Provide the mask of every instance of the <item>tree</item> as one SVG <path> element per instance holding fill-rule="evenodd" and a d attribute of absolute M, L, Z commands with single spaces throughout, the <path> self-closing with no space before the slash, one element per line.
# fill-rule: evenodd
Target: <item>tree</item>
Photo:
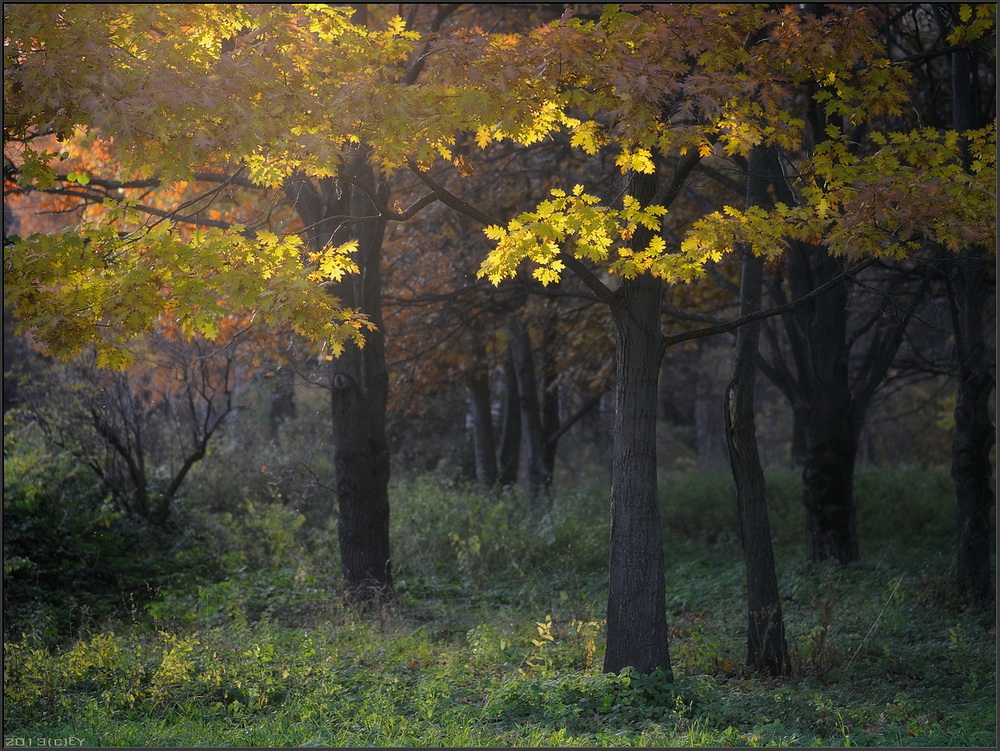
<path fill-rule="evenodd" d="M 995 504 L 995 496 L 990 483 L 992 472 L 990 453 L 995 443 L 995 426 L 990 416 L 989 399 L 995 388 L 995 369 L 990 367 L 996 356 L 988 357 L 984 324 L 991 267 L 996 268 L 984 246 L 976 244 L 946 263 L 946 283 L 954 333 L 956 370 L 958 384 L 955 412 L 955 434 L 952 453 L 952 476 L 956 487 L 957 505 L 957 580 L 960 590 L 979 606 L 985 606 L 995 601 L 995 569 L 990 565 L 991 553 L 989 512 Z M 950 53 L 953 128 L 958 132 L 967 134 L 985 125 L 986 113 L 980 106 L 974 51 L 959 48 Z M 972 151 L 963 144 L 962 165 L 965 170 L 976 169 Z M 958 14 L 966 22 L 972 17 L 964 10 Z M 995 275 L 991 283 L 995 292 Z"/>
<path fill-rule="evenodd" d="M 667 338 L 661 329 L 662 287 L 703 275 L 705 264 L 745 244 L 757 255 L 777 257 L 787 236 L 825 242 L 845 257 L 907 252 L 904 230 L 939 222 L 938 237 L 961 243 L 960 223 L 983 215 L 990 133 L 971 137 L 983 170 L 954 186 L 977 196 L 972 203 L 943 202 L 929 218 L 899 212 L 932 180 L 957 177 L 946 169 L 913 175 L 912 163 L 855 159 L 838 133 L 829 135 L 831 146 L 805 167 L 812 178 L 801 205 L 727 210 L 697 223 L 684 243 L 668 248 L 663 218 L 700 160 L 746 156 L 754 147 L 798 148 L 804 123 L 787 111 L 788 87 L 815 84 L 816 100 L 848 117 L 900 108 L 902 73 L 888 64 L 864 11 L 843 7 L 821 21 L 788 6 L 643 6 L 632 11 L 609 5 L 597 19 L 566 17 L 522 34 L 441 27 L 423 46 L 401 18 L 386 19 L 384 32 L 350 22 L 353 9 L 327 6 L 184 6 L 71 6 L 26 16 L 7 11 L 5 96 L 14 104 L 8 127 L 26 142 L 19 157 L 23 181 L 44 188 L 58 179 L 51 154 L 36 151 L 26 140 L 39 129 L 70 138 L 78 127 L 115 134 L 115 153 L 136 179 L 193 180 L 196 165 L 212 166 L 217 184 L 248 183 L 284 192 L 301 207 L 313 202 L 302 177 L 318 184 L 315 199 L 329 205 L 302 217 L 314 246 L 304 255 L 316 268 L 303 270 L 301 238 L 215 226 L 182 244 L 163 221 L 143 228 L 131 206 L 62 242 L 40 239 L 19 242 L 6 268 L 22 318 L 56 351 L 97 340 L 110 364 L 122 347 L 96 336 L 97 325 L 131 302 L 140 315 L 115 329 L 124 337 L 168 310 L 193 330 L 210 326 L 222 293 L 227 307 L 249 307 L 341 346 L 378 326 L 378 312 L 335 305 L 316 281 L 336 281 L 347 306 L 363 304 L 347 294 L 377 282 L 379 267 L 362 262 L 377 255 L 384 221 L 404 221 L 435 200 L 482 223 L 494 245 L 479 273 L 497 284 L 527 261 L 536 280 L 549 285 L 570 269 L 606 307 L 615 329 L 618 375 L 606 670 L 670 671 L 657 491 L 655 440 L 656 377 L 665 348 L 674 343 L 735 329 L 757 315 Z M 581 183 L 557 188 L 533 209 L 504 220 L 448 189 L 436 166 L 463 170 L 467 157 L 452 150 L 458 134 L 471 136 L 482 150 L 501 140 L 527 147 L 554 138 L 567 140 L 587 169 L 609 156 L 627 184 L 626 194 L 603 202 Z M 365 390 L 376 405 L 383 394 L 379 362 L 349 348 L 345 367 L 333 366 L 334 400 Z M 402 174 L 424 186 L 408 206 L 390 205 L 384 179 Z M 948 141 L 925 135 L 902 140 L 920 159 L 947 149 Z M 386 588 L 387 560 L 355 569 Z M 351 454 L 382 458 L 378 433 Z M 81 277 L 92 283 L 74 298 L 65 279 Z M 377 494 L 372 521 L 381 530 L 384 505 Z M 85 293 L 89 318 L 71 306 Z M 53 310 L 74 325 L 53 326 Z M 211 278 L 211 305 L 200 297 Z M 51 71 L 72 70 L 68 82 Z"/>
<path fill-rule="evenodd" d="M 747 582 L 748 618 L 748 665 L 774 675 L 786 674 L 790 666 L 773 553 L 771 533 L 766 504 L 764 476 L 758 453 L 754 422 L 754 389 L 760 324 L 755 322 L 739 328 L 736 335 L 733 375 L 725 393 L 725 418 L 730 459 L 736 487 Z M 767 190 L 770 172 L 780 168 L 775 150 L 754 149 L 746 166 L 748 205 L 767 207 L 770 203 Z M 751 315 L 760 312 L 764 262 L 745 247 L 742 251 L 743 270 L 740 288 L 740 316 Z"/>
<path fill-rule="evenodd" d="M 656 195 L 650 203 L 626 198 L 621 214 L 587 212 L 593 204 L 581 190 L 560 194 L 509 223 L 506 229 L 488 230 L 498 243 L 483 271 L 497 281 L 523 259 L 533 262 L 537 279 L 552 280 L 565 268 L 578 273 L 612 313 L 618 349 L 618 411 L 615 483 L 612 490 L 612 549 L 608 655 L 604 668 L 614 671 L 630 663 L 639 669 L 668 668 L 658 608 L 660 594 L 655 545 L 640 526 L 655 520 L 655 458 L 651 460 L 651 419 L 638 401 L 648 397 L 650 361 L 658 363 L 664 345 L 734 328 L 709 327 L 689 336 L 661 337 L 657 277 L 674 281 L 698 274 L 707 258 L 718 258 L 743 242 L 757 255 L 773 256 L 786 247 L 786 239 L 824 245 L 832 256 L 850 258 L 908 253 L 915 247 L 914 235 L 932 235 L 954 247 L 991 228 L 990 167 L 984 169 L 986 180 L 961 175 L 954 167 L 954 137 L 935 132 L 869 136 L 880 149 L 866 158 L 855 155 L 837 128 L 800 172 L 809 177 L 802 204 L 779 203 L 770 211 L 755 206 L 743 211 L 730 208 L 697 221 L 678 252 L 665 253 L 665 241 L 654 235 L 644 252 L 634 240 L 646 220 L 651 231 L 658 230 L 655 208 L 672 200 L 702 153 L 713 154 L 713 140 L 729 153 L 746 153 L 750 145 L 796 145 L 801 123 L 768 108 L 784 83 L 813 84 L 814 99 L 826 110 L 849 119 L 898 112 L 905 97 L 905 72 L 890 65 L 863 12 L 845 10 L 820 20 L 785 7 L 767 20 L 741 9 L 742 27 L 723 10 L 724 28 L 712 26 L 720 18 L 705 11 L 690 39 L 725 39 L 739 27 L 741 40 L 767 40 L 767 44 L 716 45 L 720 57 L 701 56 L 700 63 L 663 86 L 666 92 L 683 80 L 690 84 L 679 106 L 688 114 L 703 105 L 701 125 L 684 132 L 691 145 L 670 144 L 681 152 L 672 181 L 642 195 Z M 568 92 L 591 83 L 612 56 L 589 58 L 583 50 L 592 37 L 570 38 L 584 25 L 570 23 L 546 34 L 547 43 L 572 52 L 543 59 L 563 72 Z M 629 44 L 636 57 L 653 65 L 659 58 L 639 42 L 662 31 L 661 18 L 651 12 L 627 19 L 606 13 L 600 25 L 585 29 L 601 39 L 600 50 L 614 47 L 616 30 L 627 27 Z M 739 70 L 742 77 L 753 63 L 762 63 L 752 110 L 722 114 L 710 108 L 726 85 L 725 70 Z M 767 56 L 770 50 L 804 49 L 814 38 L 817 50 L 824 50 L 835 32 L 841 54 L 804 62 Z M 844 279 L 832 272 L 796 296 L 788 305 L 813 304 Z M 616 568 L 634 552 L 645 562 L 634 590 L 616 577 Z M 916 187 L 944 189 L 947 200 L 923 213 L 914 212 Z M 614 292 L 586 266 L 596 261 L 625 278 Z M 621 246 L 592 227 L 607 220 L 635 222 L 623 228 Z M 639 164 L 655 152 L 624 148 L 618 163 L 647 174 Z M 990 131 L 976 135 L 981 170 L 989 161 Z M 652 82 L 633 69 L 616 79 L 619 95 L 629 79 L 647 88 Z M 669 20 L 680 25 L 701 12 L 687 7 Z M 716 87 L 701 100 L 694 92 L 706 78 Z M 661 122 L 653 129 L 659 138 L 677 133 Z M 621 130 L 645 121 L 631 111 Z M 586 150 L 589 135 L 581 126 L 574 136 Z M 617 116 L 621 100 L 613 99 L 605 107 Z M 632 598 L 627 606 L 615 598 L 624 591 Z M 903 147 L 904 159 L 897 159 L 897 147 Z M 959 195 L 976 199 L 959 204 Z M 749 313 L 739 323 L 757 319 Z M 616 538 L 615 524 L 625 533 Z"/>
<path fill-rule="evenodd" d="M 306 126 L 301 113 L 322 109 L 288 97 L 326 98 L 329 89 L 374 66 L 388 82 L 401 77 L 395 67 L 407 63 L 417 36 L 394 21 L 389 32 L 371 32 L 348 21 L 354 9 L 314 9 L 301 16 L 283 9 L 154 6 L 144 9 L 51 8 L 42 13 L 10 8 L 4 15 L 11 42 L 5 48 L 5 65 L 13 74 L 4 85 L 11 115 L 5 122 L 5 148 L 20 139 L 20 183 L 44 190 L 65 182 L 119 191 L 195 181 L 219 184 L 168 212 L 122 200 L 94 223 L 64 238 L 27 237 L 5 266 L 5 293 L 12 295 L 23 324 L 55 353 L 68 354 L 89 341 L 97 346 L 99 365 L 127 365 L 131 357 L 124 343 L 162 316 L 176 317 L 185 333 L 215 334 L 221 314 L 249 308 L 258 319 L 291 325 L 300 334 L 327 342 L 335 355 L 331 379 L 340 517 L 339 530 L 347 596 L 357 600 L 379 599 L 391 590 L 387 502 L 388 458 L 384 433 L 385 373 L 380 317 L 379 260 L 384 222 L 372 205 L 385 200 L 346 120 L 330 133 L 322 121 Z M 199 216 L 224 187 L 281 189 L 299 215 L 311 248 L 296 233 L 285 236 Z M 58 174 L 47 165 L 56 154 L 34 149 L 31 141 L 49 132 L 87 148 L 103 136 L 126 180 L 93 179 L 89 173 Z M 326 79 L 305 58 L 343 42 L 343 65 Z M 47 88 L 44 68 L 61 54 L 78 77 Z M 58 111 L 34 107 L 35 97 L 48 88 L 48 100 L 61 102 Z M 184 236 L 169 219 L 210 227 Z M 291 59 L 276 52 L 289 44 L 305 57 Z M 115 322 L 112 339 L 99 335 L 107 320 Z M 276 118 L 271 105 L 280 102 L 285 116 Z M 141 211 L 163 218 L 144 224 Z M 67 279 L 87 277 L 86 285 L 66 284 Z M 100 64 L 73 65 L 83 56 Z M 336 286 L 348 272 L 360 275 Z M 347 173 L 334 181 L 339 166 Z"/>
<path fill-rule="evenodd" d="M 93 357 L 78 356 L 70 365 L 51 364 L 45 377 L 33 379 L 26 389 L 31 395 L 26 409 L 50 440 L 89 467 L 107 490 L 119 510 L 136 519 L 162 526 L 167 523 L 173 503 L 192 468 L 205 457 L 210 443 L 237 405 L 236 396 L 241 387 L 239 330 L 246 323 L 229 318 L 217 343 L 200 340 L 185 341 L 167 327 L 147 337 L 144 357 L 125 372 L 95 369 Z"/>
<path fill-rule="evenodd" d="M 874 285 L 872 278 L 847 280 L 830 292 L 765 328 L 772 356 L 763 369 L 792 403 L 803 471 L 803 500 L 807 522 L 807 552 L 813 560 L 832 559 L 845 563 L 860 557 L 853 494 L 853 476 L 859 436 L 869 404 L 889 368 L 915 310 L 932 283 L 935 263 L 931 261 L 906 299 L 900 300 L 898 283 L 890 277 L 882 296 L 898 314 L 890 326 L 881 306 L 869 317 L 859 319 L 853 331 L 848 297 Z M 895 178 L 905 185 L 905 171 L 936 196 L 944 185 L 966 185 L 973 200 L 964 207 L 951 202 L 957 193 L 951 194 L 940 207 L 928 208 L 921 216 L 871 217 L 873 227 L 881 226 L 883 246 L 898 238 L 909 243 L 905 255 L 919 262 L 927 243 L 945 243 L 953 253 L 966 243 L 977 242 L 981 231 L 991 232 L 991 221 L 985 217 L 992 201 L 990 194 L 955 173 L 955 136 L 928 129 L 886 137 L 873 132 L 870 144 L 865 141 L 881 120 L 900 122 L 899 108 L 847 115 L 841 107 L 831 106 L 828 83 L 813 92 L 817 104 L 808 112 L 813 144 L 809 161 L 797 163 L 789 172 L 800 176 L 794 182 L 778 174 L 771 184 L 783 206 L 802 205 L 796 190 L 825 191 L 847 177 L 844 194 L 861 199 L 851 205 L 870 213 L 890 197 L 900 202 L 918 200 L 914 195 L 887 189 Z M 770 289 L 774 303 L 781 305 L 842 274 L 844 259 L 861 251 L 880 254 L 870 240 L 856 235 L 859 248 L 840 253 L 831 248 L 843 240 L 818 231 L 811 239 L 790 234 L 784 262 L 771 277 Z M 849 176 L 852 165 L 870 158 L 875 175 L 882 175 L 882 184 L 866 178 L 860 185 Z M 976 210 L 978 218 L 968 217 L 969 227 L 961 232 L 951 225 L 955 213 Z M 786 355 L 778 343 L 778 324 L 789 342 Z M 988 12 L 976 21 L 981 35 Z M 811 179 L 809 163 L 822 167 Z M 821 166 L 836 152 L 835 162 Z M 795 156 L 786 152 L 786 159 L 791 165 Z M 925 139 L 923 146 L 908 146 Z M 907 58 L 896 68 L 903 71 Z"/>

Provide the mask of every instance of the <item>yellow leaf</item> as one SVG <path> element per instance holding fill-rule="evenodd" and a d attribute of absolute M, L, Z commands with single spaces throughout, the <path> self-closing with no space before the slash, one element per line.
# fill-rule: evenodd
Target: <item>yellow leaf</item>
<path fill-rule="evenodd" d="M 493 136 L 488 127 L 481 127 L 477 129 L 476 138 L 476 143 L 481 149 L 485 149 L 493 140 Z"/>

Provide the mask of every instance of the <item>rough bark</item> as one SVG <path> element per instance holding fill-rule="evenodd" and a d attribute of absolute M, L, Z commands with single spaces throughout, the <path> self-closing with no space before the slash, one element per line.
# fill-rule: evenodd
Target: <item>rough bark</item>
<path fill-rule="evenodd" d="M 754 418 L 754 394 L 760 323 L 752 323 L 737 329 L 732 378 L 725 391 L 726 432 L 732 470 L 736 486 L 741 534 L 747 580 L 748 636 L 747 664 L 753 669 L 772 675 L 786 675 L 790 666 L 773 553 L 772 539 L 765 496 L 765 478 L 759 457 Z M 740 298 L 740 316 L 761 310 L 761 288 L 763 277 L 763 261 L 744 248 Z M 765 171 L 771 164 L 774 153 L 755 150 L 750 159 L 748 169 L 748 200 L 753 205 L 765 205 L 767 201 Z"/>
<path fill-rule="evenodd" d="M 622 305 L 612 311 L 616 335 L 617 373 L 614 439 L 615 443 L 611 499 L 611 531 L 609 568 L 608 637 L 604 668 L 608 672 L 618 672 L 629 665 L 644 674 L 660 668 L 670 674 L 665 603 L 665 588 L 661 522 L 658 501 L 656 454 L 656 407 L 657 381 L 662 350 L 659 322 L 660 283 L 653 278 L 640 277 L 624 282 L 617 293 Z"/>
<path fill-rule="evenodd" d="M 803 502 L 806 519 L 806 547 L 808 556 L 815 561 L 833 559 L 842 564 L 858 560 L 860 554 L 853 489 L 857 436 L 849 384 L 848 351 L 846 335 L 847 313 L 847 286 L 841 285 L 816 300 L 808 325 L 808 360 L 802 384 L 808 396 L 808 410 L 805 421 L 806 445 L 803 460 Z M 840 271 L 837 261 L 827 256 L 816 267 L 816 285 L 825 282 Z"/>
<path fill-rule="evenodd" d="M 616 337 L 617 373 L 616 391 L 615 444 L 611 498 L 611 532 L 609 566 L 609 597 L 607 615 L 607 642 L 604 671 L 617 672 L 630 666 L 643 675 L 660 669 L 672 677 L 668 648 L 662 532 L 658 501 L 656 441 L 657 382 L 663 346 L 660 324 L 661 282 L 646 275 L 623 281 L 614 295 L 611 311 Z M 651 176 L 632 175 L 630 190 L 645 205 L 655 192 Z M 648 233 L 637 231 L 634 243 L 643 248 L 648 240 Z"/>
<path fill-rule="evenodd" d="M 331 361 L 331 409 L 335 478 L 334 485 L 338 503 L 338 539 L 344 578 L 344 599 L 360 605 L 375 603 L 392 596 L 392 580 L 389 533 L 389 449 L 385 426 L 388 383 L 381 304 L 381 278 L 380 261 L 385 222 L 381 220 L 347 226 L 332 216 L 370 216 L 377 213 L 365 194 L 353 186 L 326 178 L 314 183 L 303 178 L 291 180 L 286 190 L 308 230 L 311 243 L 318 250 L 332 242 L 359 241 L 356 257 L 361 273 L 347 277 L 332 290 L 346 306 L 354 307 L 365 313 L 375 328 L 366 332 L 364 348 L 348 345 L 344 353 Z M 352 166 L 358 178 L 374 185 L 373 173 L 358 158 Z"/>
<path fill-rule="evenodd" d="M 990 416 L 989 400 L 995 384 L 995 373 L 990 369 L 996 355 L 988 352 L 984 320 L 989 291 L 989 280 L 992 263 L 984 249 L 977 248 L 948 262 L 947 286 L 955 341 L 957 388 L 951 474 L 956 488 L 957 512 L 957 556 L 956 577 L 959 590 L 978 606 L 986 606 L 995 601 L 995 567 L 990 563 L 993 535 L 989 516 L 996 499 L 991 487 L 992 468 L 990 454 L 995 441 L 995 427 Z M 974 67 L 970 52 L 962 50 L 951 54 L 952 122 L 956 130 L 962 132 L 978 126 L 983 119 L 976 101 L 977 88 L 973 83 Z"/>
<path fill-rule="evenodd" d="M 995 382 L 987 349 L 983 318 L 988 295 L 989 259 L 983 254 L 959 257 L 949 262 L 948 288 L 955 339 L 957 388 L 951 474 L 956 489 L 957 511 L 957 555 L 956 578 L 960 591 L 977 605 L 986 606 L 995 600 L 995 567 L 991 562 L 993 536 L 990 519 L 990 512 L 996 501 L 991 485 L 992 469 L 990 456 L 995 440 L 995 427 L 990 417 L 989 401 Z"/>

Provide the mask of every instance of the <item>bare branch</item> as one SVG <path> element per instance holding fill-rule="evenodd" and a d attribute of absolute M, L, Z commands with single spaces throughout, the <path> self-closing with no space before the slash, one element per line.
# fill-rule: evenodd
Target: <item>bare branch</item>
<path fill-rule="evenodd" d="M 728 332 L 750 323 L 786 313 L 799 307 L 828 291 L 850 277 L 873 264 L 877 260 L 873 257 L 867 259 L 799 298 L 784 305 L 763 310 L 734 319 L 728 322 L 663 337 L 663 347 L 669 347 L 682 342 L 713 336 Z"/>

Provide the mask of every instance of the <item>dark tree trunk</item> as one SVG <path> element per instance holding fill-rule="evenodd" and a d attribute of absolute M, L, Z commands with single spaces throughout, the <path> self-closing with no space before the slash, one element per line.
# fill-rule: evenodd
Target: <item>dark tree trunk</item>
<path fill-rule="evenodd" d="M 854 468 L 857 445 L 849 383 L 846 323 L 847 288 L 840 285 L 816 300 L 816 311 L 810 322 L 810 351 L 809 374 L 805 385 L 809 396 L 809 410 L 806 417 L 807 444 L 803 461 L 803 500 L 806 518 L 807 553 L 813 561 L 832 559 L 843 564 L 857 560 L 860 554 L 853 489 Z M 816 284 L 823 284 L 839 272 L 839 264 L 828 258 L 819 264 Z"/>
<path fill-rule="evenodd" d="M 977 605 L 986 606 L 995 601 L 995 568 L 991 563 L 991 543 L 993 539 L 989 516 L 996 499 L 991 486 L 992 467 L 989 455 L 995 442 L 995 426 L 990 418 L 989 399 L 995 385 L 995 373 L 990 370 L 996 356 L 988 354 L 984 325 L 984 315 L 989 295 L 989 278 L 993 262 L 982 248 L 948 261 L 948 291 L 955 341 L 957 389 L 951 475 L 955 484 L 957 505 L 957 559 L 956 576 L 959 589 Z M 951 54 L 952 121 L 955 129 L 961 133 L 980 126 L 985 119 L 977 102 L 977 89 L 973 81 L 975 67 L 970 51 L 962 50 Z"/>
<path fill-rule="evenodd" d="M 617 375 L 616 391 L 615 444 L 611 498 L 611 528 L 605 672 L 618 672 L 629 666 L 644 675 L 660 669 L 672 678 L 668 648 L 662 532 L 658 501 L 656 437 L 657 380 L 664 347 L 660 325 L 661 281 L 645 275 L 624 281 L 614 295 L 611 311 L 616 337 Z M 645 206 L 654 194 L 653 176 L 632 174 L 630 191 Z M 648 231 L 637 232 L 633 243 L 644 248 L 649 238 Z"/>
<path fill-rule="evenodd" d="M 542 369 L 541 426 L 543 447 L 542 454 L 542 467 L 545 492 L 551 492 L 553 482 L 558 442 L 563 432 L 560 414 L 559 391 L 557 383 L 558 375 L 555 370 L 547 336 L 545 349 L 547 356 Z"/>
<path fill-rule="evenodd" d="M 792 431 L 790 453 L 790 461 L 791 467 L 800 468 L 804 467 L 807 443 L 807 433 L 806 429 L 808 410 L 803 408 L 797 408 L 793 406 L 792 423 Z"/>
<path fill-rule="evenodd" d="M 726 458 L 725 447 L 725 430 L 719 409 L 718 393 L 713 378 L 698 377 L 694 387 L 694 399 L 693 414 L 695 434 L 695 443 L 698 470 L 703 472 L 719 470 L 725 467 Z M 697 366 L 703 374 L 709 368 L 706 349 L 703 343 L 698 343 L 697 356 Z"/>
<path fill-rule="evenodd" d="M 485 360 L 485 349 L 479 337 L 475 334 L 470 353 L 475 360 L 468 386 L 473 425 L 473 445 L 475 458 L 476 480 L 481 487 L 492 488 L 497 482 L 496 445 L 492 417 L 492 402 L 489 376 Z"/>
<path fill-rule="evenodd" d="M 388 484 L 390 471 L 389 452 L 385 423 L 388 385 L 381 304 L 381 278 L 380 261 L 385 222 L 381 220 L 345 226 L 336 216 L 371 216 L 377 212 L 363 192 L 350 185 L 325 178 L 316 183 L 302 178 L 289 181 L 286 189 L 309 232 L 314 249 L 323 249 L 329 242 L 339 244 L 355 238 L 359 243 L 355 258 L 362 273 L 345 277 L 333 290 L 345 306 L 359 308 L 376 328 L 366 332 L 364 348 L 348 345 L 344 353 L 331 361 L 331 407 L 335 476 L 335 490 L 338 501 L 338 540 L 344 575 L 344 593 L 347 600 L 364 606 L 393 596 L 390 557 Z M 373 172 L 358 159 L 352 166 L 359 177 L 374 185 Z"/>
<path fill-rule="evenodd" d="M 659 316 L 661 284 L 658 280 L 641 276 L 624 282 L 617 292 L 621 307 L 613 311 L 617 343 L 617 366 L 615 440 L 611 501 L 610 579 L 607 623 L 608 637 L 604 668 L 608 672 L 617 672 L 630 665 L 643 675 L 659 668 L 670 674 L 665 603 L 664 564 L 657 484 L 656 429 L 657 381 L 662 350 Z"/>
<path fill-rule="evenodd" d="M 515 322 L 510 327 L 510 339 L 520 402 L 522 433 L 526 464 L 526 489 L 530 500 L 534 506 L 547 491 L 550 485 L 550 479 L 546 474 L 545 453 L 545 440 L 543 434 L 541 408 L 537 378 L 530 338 L 526 328 L 521 322 Z"/>
<path fill-rule="evenodd" d="M 725 393 L 725 411 L 727 439 L 733 476 L 735 481 L 747 581 L 748 623 L 748 641 L 747 664 L 753 669 L 772 675 L 785 675 L 790 666 L 773 553 L 772 540 L 765 495 L 765 479 L 759 457 L 754 418 L 754 392 L 760 323 L 752 323 L 737 329 L 733 373 Z M 744 248 L 742 277 L 740 288 L 740 317 L 761 310 L 761 288 L 763 277 L 763 261 Z M 765 170 L 772 163 L 768 153 L 755 150 L 751 155 L 748 167 L 748 197 L 751 205 L 767 205 Z"/>
<path fill-rule="evenodd" d="M 294 392 L 294 368 L 286 365 L 277 368 L 273 377 L 270 390 L 270 402 L 268 414 L 268 422 L 270 437 L 273 441 L 278 439 L 281 426 L 286 422 L 294 418 L 296 414 L 296 408 Z"/>
<path fill-rule="evenodd" d="M 509 488 L 518 482 L 521 436 L 521 419 L 520 398 L 512 348 L 509 342 L 504 367 L 504 377 L 505 395 L 498 475 L 499 485 Z"/>
<path fill-rule="evenodd" d="M 389 455 L 384 424 L 387 381 L 385 371 L 372 373 L 369 358 L 378 360 L 379 356 L 372 351 L 380 347 L 381 333 L 368 332 L 364 349 L 350 348 L 335 361 L 331 379 L 335 481 L 336 492 L 339 503 L 338 536 L 347 600 L 359 603 L 377 602 L 392 595 L 392 579 L 390 563 L 388 482 L 389 478 Z"/>
<path fill-rule="evenodd" d="M 785 317 L 795 371 L 794 418 L 805 438 L 802 454 L 803 501 L 806 523 L 806 550 L 810 559 L 816 561 L 832 559 L 844 564 L 859 559 L 860 549 L 857 533 L 853 481 L 857 442 L 857 432 L 849 380 L 849 349 L 846 335 L 848 291 L 846 281 Z M 840 264 L 819 247 L 794 244 L 788 254 L 787 267 L 793 298 L 798 298 L 833 279 L 841 270 Z"/>
<path fill-rule="evenodd" d="M 951 474 L 956 488 L 957 510 L 957 559 L 956 576 L 959 589 L 977 605 L 986 606 L 995 600 L 995 568 L 991 563 L 993 534 L 990 521 L 990 512 L 996 501 L 991 485 L 992 468 L 990 454 L 995 441 L 995 427 L 990 417 L 989 400 L 995 381 L 987 351 L 983 317 L 986 306 L 991 261 L 984 254 L 958 257 L 949 262 L 948 288 L 955 340 L 957 391 Z"/>

